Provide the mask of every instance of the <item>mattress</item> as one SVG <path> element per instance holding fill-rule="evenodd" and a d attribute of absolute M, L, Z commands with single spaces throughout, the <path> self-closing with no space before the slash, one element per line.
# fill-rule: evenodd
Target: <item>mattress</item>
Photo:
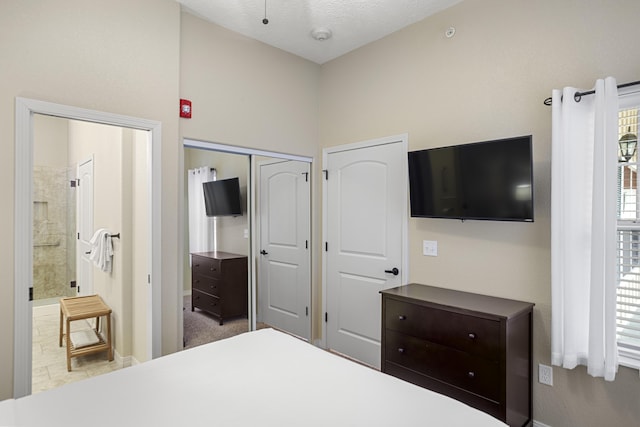
<path fill-rule="evenodd" d="M 22 398 L 0 402 L 0 425 L 33 426 L 235 426 L 320 426 L 324 427 L 353 426 L 464 426 L 487 427 L 506 426 L 501 421 L 462 403 L 337 356 L 298 339 L 272 329 L 262 329 L 169 355 L 138 365 Z"/>

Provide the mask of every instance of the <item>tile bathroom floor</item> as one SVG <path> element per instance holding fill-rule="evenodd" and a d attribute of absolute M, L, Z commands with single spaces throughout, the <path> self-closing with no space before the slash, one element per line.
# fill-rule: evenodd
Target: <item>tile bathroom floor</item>
<path fill-rule="evenodd" d="M 108 362 L 106 352 L 102 352 L 80 357 L 71 358 L 72 371 L 68 373 L 66 365 L 66 347 L 63 339 L 63 347 L 59 346 L 60 313 L 58 304 L 45 305 L 33 307 L 32 384 L 32 394 L 51 389 L 69 383 L 85 379 L 122 368 L 122 363 L 117 362 L 117 357 L 112 362 Z M 73 321 L 71 330 L 87 329 L 91 327 L 88 321 Z"/>

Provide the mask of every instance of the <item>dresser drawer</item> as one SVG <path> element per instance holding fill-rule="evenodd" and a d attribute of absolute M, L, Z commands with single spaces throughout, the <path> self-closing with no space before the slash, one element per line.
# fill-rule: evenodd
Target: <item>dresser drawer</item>
<path fill-rule="evenodd" d="M 385 328 L 424 339 L 429 341 L 491 359 L 498 359 L 500 355 L 500 322 L 496 321 L 422 306 L 392 299 L 388 299 L 386 303 Z"/>
<path fill-rule="evenodd" d="M 218 259 L 203 257 L 192 255 L 192 274 L 199 276 L 206 276 L 214 278 L 220 278 L 220 260 Z"/>
<path fill-rule="evenodd" d="M 192 292 L 192 306 L 207 311 L 219 316 L 221 315 L 221 307 L 219 298 L 215 296 L 210 295 L 194 289 Z"/>
<path fill-rule="evenodd" d="M 214 296 L 220 296 L 221 284 L 220 280 L 216 278 L 209 277 L 193 274 L 192 281 L 192 288 L 196 289 Z"/>
<path fill-rule="evenodd" d="M 392 331 L 386 331 L 386 345 L 384 358 L 389 361 L 479 395 L 494 401 L 498 401 L 500 394 L 500 384 L 497 380 L 500 376 L 499 363 L 493 360 L 489 360 L 431 342 Z"/>
<path fill-rule="evenodd" d="M 504 411 L 499 402 L 487 399 L 479 395 L 426 375 L 417 372 L 400 365 L 393 363 L 388 363 L 386 373 L 419 386 L 423 387 L 458 400 L 470 406 L 485 412 L 499 419 L 504 419 Z M 528 424 L 522 423 L 514 424 L 520 427 Z"/>

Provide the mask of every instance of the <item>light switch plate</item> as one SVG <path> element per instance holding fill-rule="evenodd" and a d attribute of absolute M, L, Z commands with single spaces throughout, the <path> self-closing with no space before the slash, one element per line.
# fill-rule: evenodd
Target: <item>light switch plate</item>
<path fill-rule="evenodd" d="M 437 241 L 423 240 L 423 255 L 426 256 L 438 256 L 438 248 Z"/>

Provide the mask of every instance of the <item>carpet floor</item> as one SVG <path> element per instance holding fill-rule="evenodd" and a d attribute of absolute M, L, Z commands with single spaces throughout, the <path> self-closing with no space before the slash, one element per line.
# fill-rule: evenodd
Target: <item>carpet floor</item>
<path fill-rule="evenodd" d="M 247 318 L 236 318 L 224 321 L 224 325 L 219 325 L 218 319 L 211 315 L 198 309 L 191 311 L 191 296 L 189 295 L 184 297 L 184 318 L 183 322 L 184 330 L 184 340 L 185 348 L 192 348 L 207 343 L 234 336 L 248 331 L 248 322 Z M 257 324 L 258 329 L 265 327 L 267 326 L 263 324 Z"/>

